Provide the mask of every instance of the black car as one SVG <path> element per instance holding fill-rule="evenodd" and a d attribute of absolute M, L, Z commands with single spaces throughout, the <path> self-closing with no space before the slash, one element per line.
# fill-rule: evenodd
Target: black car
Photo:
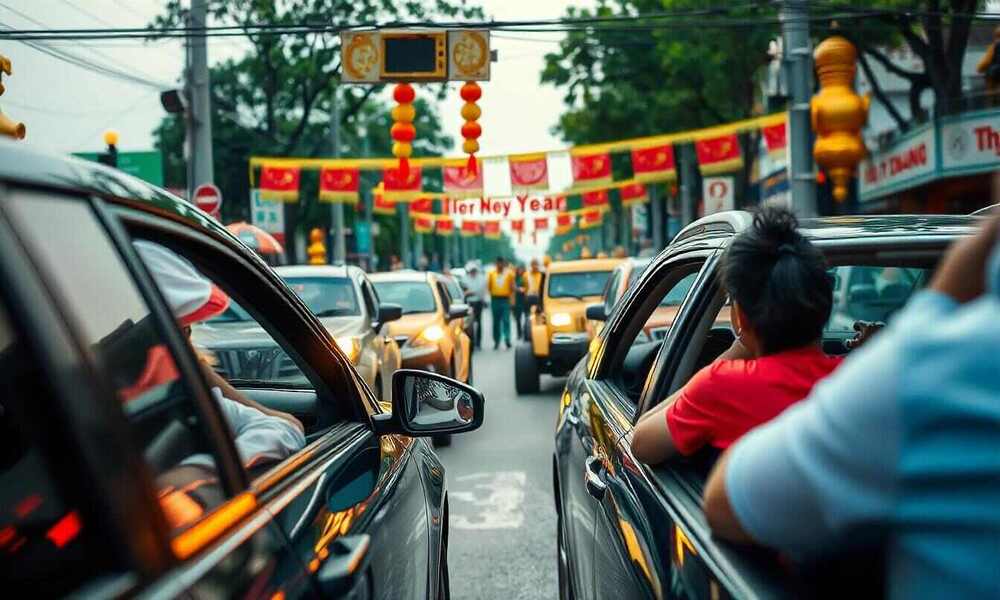
<path fill-rule="evenodd" d="M 558 525 L 560 592 L 561 598 L 713 598 L 796 597 L 827 593 L 843 583 L 854 597 L 879 594 L 877 560 L 856 556 L 819 565 L 791 565 L 765 550 L 743 548 L 712 538 L 701 505 L 703 486 L 714 459 L 713 452 L 655 467 L 639 463 L 631 453 L 632 428 L 640 416 L 683 385 L 697 371 L 730 346 L 734 338 L 718 277 L 719 257 L 735 235 L 751 224 L 751 214 L 733 211 L 706 217 L 685 228 L 668 248 L 658 255 L 615 307 L 589 353 L 572 372 L 564 392 L 555 441 L 553 469 Z M 845 341 L 853 336 L 854 320 L 888 320 L 927 279 L 949 242 L 975 231 L 976 217 L 874 216 L 804 220 L 802 232 L 826 253 L 835 282 L 833 314 L 824 332 L 823 347 L 828 354 L 846 354 Z M 662 340 L 650 341 L 640 332 L 652 313 L 676 286 L 689 286 L 678 312 Z"/>
<path fill-rule="evenodd" d="M 474 430 L 483 420 L 483 398 L 476 390 L 437 374 L 398 370 L 393 377 L 392 414 L 385 412 L 329 333 L 294 292 L 259 257 L 208 215 L 162 190 L 100 165 L 37 153 L 16 144 L 0 143 L 0 464 L 0 578 L 9 597 L 107 596 L 284 598 L 311 597 L 448 598 L 448 502 L 444 471 L 425 436 Z M 210 371 L 178 325 L 131 242 L 150 240 L 179 254 L 239 304 L 283 351 L 281 371 L 272 379 L 230 379 L 229 384 L 263 406 L 293 414 L 305 425 L 306 447 L 279 462 L 244 465 L 235 449 L 233 432 L 206 381 Z"/>

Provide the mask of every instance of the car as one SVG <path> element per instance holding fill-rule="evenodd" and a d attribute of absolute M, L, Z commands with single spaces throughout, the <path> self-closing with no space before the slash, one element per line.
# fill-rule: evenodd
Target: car
<path fill-rule="evenodd" d="M 526 302 L 530 308 L 529 323 L 529 339 L 518 342 L 515 351 L 515 386 L 518 394 L 538 393 L 541 374 L 564 376 L 586 352 L 593 334 L 587 327 L 586 307 L 600 297 L 613 270 L 621 263 L 621 259 L 606 259 L 587 259 L 550 263 L 543 278 L 541 295 L 529 295 Z"/>
<path fill-rule="evenodd" d="M 339 347 L 350 359 L 356 369 L 380 401 L 388 398 L 388 386 L 394 372 L 402 366 L 400 350 L 395 340 L 389 333 L 389 323 L 398 320 L 402 314 L 402 307 L 397 304 L 379 302 L 377 293 L 363 270 L 355 266 L 298 265 L 279 267 L 275 270 L 303 300 L 330 332 Z"/>
<path fill-rule="evenodd" d="M 729 347 L 735 336 L 725 314 L 727 297 L 718 284 L 720 256 L 735 235 L 752 224 L 752 214 L 736 211 L 710 215 L 687 226 L 667 248 L 651 261 L 642 275 L 615 306 L 587 354 L 571 372 L 564 389 L 554 442 L 553 481 L 556 510 L 560 597 L 579 599 L 676 597 L 693 598 L 792 598 L 818 594 L 827 597 L 881 595 L 877 560 L 866 553 L 793 569 L 766 550 L 735 546 L 713 538 L 702 510 L 701 494 L 716 452 L 707 450 L 694 457 L 657 466 L 642 464 L 631 453 L 632 430 L 636 421 Z M 902 306 L 912 293 L 927 283 L 931 271 L 951 241 L 974 232 L 979 220 L 964 216 L 866 216 L 803 219 L 801 231 L 823 250 L 848 300 L 846 316 L 835 311 L 821 341 L 827 354 L 847 354 L 845 342 L 855 334 L 839 326 L 844 319 L 865 320 L 875 308 L 885 315 Z M 645 324 L 671 294 L 683 296 L 665 335 L 651 341 L 641 337 Z M 895 285 L 906 282 L 905 294 Z"/>
<path fill-rule="evenodd" d="M 478 297 L 471 294 L 466 295 L 466 290 L 461 284 L 461 279 L 456 275 L 443 274 L 441 278 L 449 297 L 449 301 L 453 304 L 468 304 L 478 301 Z M 463 320 L 463 329 L 470 340 L 475 340 L 475 322 L 473 314 L 470 307 L 469 313 Z M 474 353 L 474 343 L 470 347 L 470 355 Z"/>
<path fill-rule="evenodd" d="M 588 331 L 593 335 L 599 332 L 607 315 L 611 313 L 615 304 L 624 294 L 627 289 L 636 282 L 651 259 L 628 257 L 614 268 L 601 294 L 600 301 L 587 307 L 587 314 L 593 313 L 596 318 L 588 317 L 587 324 Z"/>
<path fill-rule="evenodd" d="M 402 306 L 402 318 L 390 324 L 390 333 L 399 345 L 403 369 L 419 369 L 441 374 L 472 385 L 472 342 L 464 327 L 471 310 L 465 303 L 452 301 L 444 276 L 432 272 L 410 271 L 371 274 L 370 278 L 380 298 L 385 301 Z M 452 438 L 446 434 L 432 438 L 436 445 L 445 446 L 450 444 Z"/>
<path fill-rule="evenodd" d="M 12 142 L 0 142 L 0 456 L 0 577 L 11 596 L 336 598 L 448 598 L 448 494 L 445 471 L 426 438 L 477 429 L 484 418 L 482 393 L 439 374 L 401 369 L 392 376 L 391 412 L 385 411 L 323 324 L 272 269 L 212 217 L 166 191 L 103 165 L 44 153 Z M 227 384 L 265 408 L 295 414 L 304 426 L 306 446 L 285 458 L 244 463 L 205 364 L 216 358 L 191 343 L 136 249 L 139 241 L 182 258 L 213 285 L 210 298 L 233 298 L 284 353 L 288 370 L 271 380 L 231 378 Z"/>

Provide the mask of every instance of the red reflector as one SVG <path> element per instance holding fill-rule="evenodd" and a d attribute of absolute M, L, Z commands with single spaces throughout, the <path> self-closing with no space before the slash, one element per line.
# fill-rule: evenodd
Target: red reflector
<path fill-rule="evenodd" d="M 16 505 L 15 509 L 15 513 L 19 519 L 25 519 L 42 504 L 42 497 L 37 493 L 29 496 Z"/>
<path fill-rule="evenodd" d="M 76 537 L 79 533 L 81 529 L 81 523 L 77 512 L 74 511 L 67 514 L 58 521 L 47 531 L 47 536 L 58 548 L 62 548 Z"/>

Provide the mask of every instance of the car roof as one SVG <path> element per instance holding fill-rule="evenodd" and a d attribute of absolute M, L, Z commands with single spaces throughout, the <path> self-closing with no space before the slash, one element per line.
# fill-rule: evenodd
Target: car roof
<path fill-rule="evenodd" d="M 600 259 L 585 259 L 569 261 L 551 262 L 547 269 L 548 273 L 580 272 L 601 271 L 611 271 L 616 266 L 621 263 L 624 259 L 616 258 L 602 258 Z"/>
<path fill-rule="evenodd" d="M 289 265 L 275 267 L 275 271 L 281 276 L 286 278 L 291 277 L 315 277 L 346 278 L 352 275 L 359 268 L 343 265 Z"/>
<path fill-rule="evenodd" d="M 864 238 L 946 236 L 959 236 L 972 234 L 982 222 L 982 217 L 963 215 L 912 215 L 866 215 L 807 218 L 800 220 L 800 231 L 812 240 L 855 240 Z M 713 238 L 730 238 L 752 226 L 753 214 L 747 211 L 726 211 L 701 218 L 684 228 L 670 244 L 696 239 Z"/>
<path fill-rule="evenodd" d="M 373 282 L 429 282 L 432 273 L 413 270 L 396 271 L 375 273 L 369 275 L 369 279 Z"/>

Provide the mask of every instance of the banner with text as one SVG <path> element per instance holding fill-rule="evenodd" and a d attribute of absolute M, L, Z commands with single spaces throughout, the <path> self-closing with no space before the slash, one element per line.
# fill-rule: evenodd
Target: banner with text
<path fill-rule="evenodd" d="M 936 176 L 936 139 L 934 126 L 929 124 L 908 134 L 887 148 L 874 152 L 859 165 L 859 198 L 863 202 L 900 190 L 918 185 Z"/>

